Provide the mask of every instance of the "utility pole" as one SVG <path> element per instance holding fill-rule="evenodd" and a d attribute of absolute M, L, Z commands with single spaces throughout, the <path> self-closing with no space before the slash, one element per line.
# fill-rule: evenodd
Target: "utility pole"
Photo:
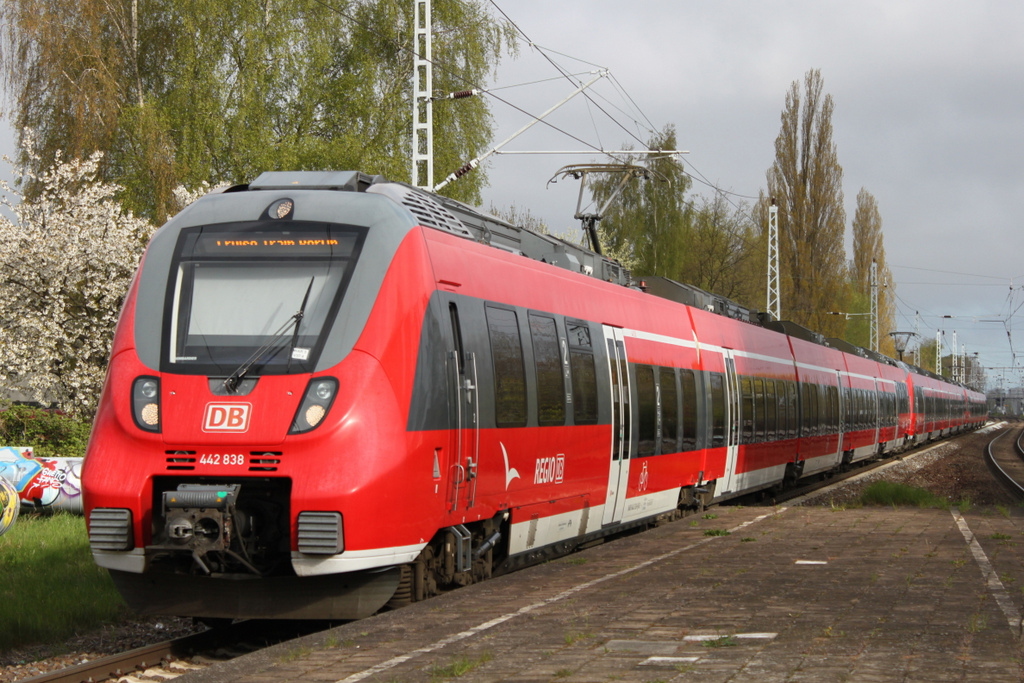
<path fill-rule="evenodd" d="M 432 72 L 432 33 L 431 0 L 414 0 L 414 41 L 413 102 L 413 132 L 411 162 L 411 184 L 422 189 L 433 189 L 433 125 L 432 107 L 433 95 Z"/>
<path fill-rule="evenodd" d="M 936 337 L 936 355 L 935 360 L 936 374 L 942 376 L 941 350 L 942 334 L 942 330 L 937 330 Z"/>
<path fill-rule="evenodd" d="M 778 209 L 775 198 L 772 196 L 769 210 L 768 233 L 768 268 L 767 291 L 767 311 L 776 321 L 781 320 L 780 307 L 779 249 L 778 244 Z"/>
<path fill-rule="evenodd" d="M 952 378 L 954 382 L 959 381 L 959 351 L 957 341 L 957 334 L 955 329 L 952 336 L 951 362 L 952 366 Z"/>

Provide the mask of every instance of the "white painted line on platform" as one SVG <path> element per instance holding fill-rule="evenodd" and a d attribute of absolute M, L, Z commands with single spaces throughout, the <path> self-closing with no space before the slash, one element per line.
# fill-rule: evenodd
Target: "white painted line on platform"
<path fill-rule="evenodd" d="M 601 583 L 629 574 L 703 545 L 723 536 L 713 536 L 704 538 L 684 547 L 676 549 L 632 566 L 573 587 L 554 596 L 531 604 L 435 642 L 435 643 L 413 650 L 406 654 L 399 655 L 372 667 L 339 680 L 337 683 L 354 683 L 408 661 L 422 654 L 426 654 L 471 637 L 514 618 L 534 611 L 539 608 L 562 600 Z M 773 517 L 786 511 L 789 507 L 779 507 L 773 511 L 738 525 L 728 531 L 733 533 L 760 521 Z"/>
<path fill-rule="evenodd" d="M 682 657 L 660 656 L 653 656 L 639 663 L 640 665 L 653 666 L 675 666 L 680 664 L 693 663 L 698 661 L 700 657 L 690 656 Z"/>
<path fill-rule="evenodd" d="M 1020 636 L 1023 624 L 1020 612 L 1014 604 L 983 549 L 964 519 L 958 510 L 950 510 L 980 569 L 990 591 L 1007 619 L 1009 626 L 1016 636 Z"/>
<path fill-rule="evenodd" d="M 777 637 L 777 633 L 766 633 L 748 633 L 726 634 L 702 635 L 692 635 L 684 636 L 683 641 L 698 642 L 720 640 L 725 638 L 748 639 L 773 639 Z"/>
<path fill-rule="evenodd" d="M 795 563 L 797 565 L 827 565 L 828 563 L 827 561 L 809 560 L 796 560 Z"/>

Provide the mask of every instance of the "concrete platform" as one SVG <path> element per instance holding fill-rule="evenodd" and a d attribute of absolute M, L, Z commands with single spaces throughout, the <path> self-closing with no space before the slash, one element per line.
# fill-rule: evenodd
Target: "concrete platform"
<path fill-rule="evenodd" d="M 284 644 L 176 679 L 180 682 L 278 683 L 282 681 L 545 682 L 654 681 L 957 681 L 1023 681 L 1020 614 L 1024 606 L 1024 511 L 1017 509 L 958 511 L 874 508 L 859 509 L 719 507 L 694 517 L 409 607 Z"/>

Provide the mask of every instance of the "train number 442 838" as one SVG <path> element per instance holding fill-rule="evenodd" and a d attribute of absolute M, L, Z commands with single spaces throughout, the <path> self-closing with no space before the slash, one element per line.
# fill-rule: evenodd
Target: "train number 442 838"
<path fill-rule="evenodd" d="M 209 465 L 245 465 L 245 454 L 229 453 L 222 454 L 218 453 L 203 453 L 200 458 L 200 464 Z"/>

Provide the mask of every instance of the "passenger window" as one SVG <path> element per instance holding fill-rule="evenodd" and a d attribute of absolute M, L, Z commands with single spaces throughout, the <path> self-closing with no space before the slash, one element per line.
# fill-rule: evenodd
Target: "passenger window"
<path fill-rule="evenodd" d="M 657 425 L 658 409 L 653 367 L 648 365 L 637 365 L 635 369 L 639 419 L 638 426 L 638 448 L 637 455 L 641 457 L 655 455 L 657 442 Z"/>
<path fill-rule="evenodd" d="M 710 376 L 711 414 L 712 437 L 711 442 L 712 447 L 725 447 L 726 409 L 723 374 L 713 372 Z"/>
<path fill-rule="evenodd" d="M 495 421 L 497 427 L 517 427 L 526 425 L 527 409 L 524 366 L 522 348 L 516 313 L 511 310 L 487 306 L 486 313 L 494 369 Z"/>
<path fill-rule="evenodd" d="M 685 369 L 680 372 L 682 391 L 683 416 L 682 427 L 682 440 L 681 447 L 683 451 L 695 450 L 697 446 L 697 436 L 698 412 L 695 373 L 691 370 Z"/>
<path fill-rule="evenodd" d="M 572 378 L 572 400 L 574 425 L 592 425 L 598 422 L 598 394 L 595 363 L 592 347 L 590 330 L 586 323 L 566 320 L 566 327 L 569 346 L 570 367 Z"/>
<path fill-rule="evenodd" d="M 559 343 L 555 320 L 547 317 L 530 314 L 529 319 L 537 379 L 538 424 L 542 426 L 556 426 L 565 424 L 565 391 L 562 365 L 559 350 Z"/>
<path fill-rule="evenodd" d="M 742 377 L 740 381 L 741 405 L 741 443 L 752 443 L 754 439 L 754 399 L 752 381 L 749 377 Z"/>
<path fill-rule="evenodd" d="M 680 450 L 678 442 L 678 427 L 679 423 L 678 416 L 679 409 L 675 370 L 671 368 L 660 368 L 659 373 L 659 378 L 661 405 L 662 439 L 660 453 L 674 453 Z"/>

